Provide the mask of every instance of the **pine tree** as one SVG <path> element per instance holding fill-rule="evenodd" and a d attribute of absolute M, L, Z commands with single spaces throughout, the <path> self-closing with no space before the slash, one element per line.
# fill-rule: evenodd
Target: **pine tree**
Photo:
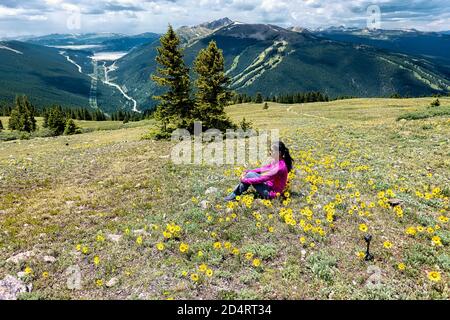
<path fill-rule="evenodd" d="M 263 98 L 261 93 L 259 92 L 258 92 L 255 98 L 255 103 L 263 103 Z"/>
<path fill-rule="evenodd" d="M 225 75 L 224 66 L 224 59 L 222 51 L 217 46 L 216 42 L 211 41 L 207 48 L 201 50 L 198 55 L 195 61 L 194 68 L 198 76 L 196 83 L 196 102 L 193 114 L 195 119 L 201 121 L 206 129 L 216 128 L 223 131 L 229 128 L 236 128 L 227 116 L 224 109 L 231 97 L 231 92 L 227 89 L 230 79 Z"/>
<path fill-rule="evenodd" d="M 65 125 L 64 134 L 67 135 L 73 135 L 79 132 L 79 128 L 76 125 L 73 119 L 69 118 L 71 119 L 68 119 Z"/>
<path fill-rule="evenodd" d="M 48 120 L 49 110 L 45 109 L 44 109 L 42 114 L 43 118 L 43 128 L 47 128 L 48 126 Z"/>
<path fill-rule="evenodd" d="M 53 131 L 55 135 L 60 135 L 64 132 L 66 124 L 66 116 L 62 110 L 61 106 L 56 106 L 51 109 L 48 112 L 47 120 L 46 124 L 49 129 Z"/>
<path fill-rule="evenodd" d="M 35 115 L 36 111 L 33 105 L 29 102 L 27 96 L 21 97 L 16 97 L 16 101 L 15 108 L 11 111 L 11 115 L 9 121 L 9 126 L 10 130 L 15 130 L 28 132 L 32 132 L 36 130 L 36 124 Z"/>
<path fill-rule="evenodd" d="M 156 75 L 152 75 L 152 79 L 158 86 L 168 89 L 165 93 L 159 96 L 153 97 L 161 102 L 160 103 L 155 114 L 155 118 L 160 122 L 162 134 L 168 134 L 172 130 L 185 127 L 189 125 L 191 116 L 192 102 L 190 98 L 190 87 L 189 68 L 187 68 L 183 60 L 183 51 L 180 47 L 180 40 L 174 31 L 170 24 L 167 33 L 160 38 L 161 47 L 157 48 L 158 55 L 155 59 L 159 65 Z"/>

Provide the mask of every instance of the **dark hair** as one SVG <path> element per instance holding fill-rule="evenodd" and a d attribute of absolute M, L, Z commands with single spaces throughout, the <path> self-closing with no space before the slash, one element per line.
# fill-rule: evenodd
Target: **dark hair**
<path fill-rule="evenodd" d="M 279 153 L 281 156 L 281 157 L 285 162 L 289 172 L 292 171 L 293 167 L 293 163 L 294 161 L 291 156 L 290 153 L 289 149 L 286 146 L 282 141 L 280 141 L 276 143 L 273 146 L 277 148 Z"/>

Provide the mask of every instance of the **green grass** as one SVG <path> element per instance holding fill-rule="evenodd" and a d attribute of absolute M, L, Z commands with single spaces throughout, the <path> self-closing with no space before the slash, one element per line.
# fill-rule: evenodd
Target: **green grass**
<path fill-rule="evenodd" d="M 244 117 L 260 129 L 278 128 L 296 160 L 296 177 L 292 180 L 290 201 L 286 204 L 277 199 L 268 207 L 259 201 L 248 198 L 250 208 L 240 201 L 230 210 L 221 200 L 236 183 L 242 168 L 233 166 L 175 165 L 168 158 L 173 142 L 140 140 L 153 124 L 144 122 L 131 127 L 89 132 L 81 135 L 0 143 L 0 279 L 9 274 L 14 275 L 28 267 L 33 271 L 24 281 L 33 284 L 33 292 L 23 299 L 218 299 L 448 299 L 449 259 L 449 223 L 438 219 L 449 216 L 449 151 L 450 121 L 447 116 L 400 122 L 395 120 L 404 113 L 426 109 L 433 98 L 417 99 L 361 99 L 288 106 L 269 103 L 268 111 L 256 104 L 231 106 L 226 110 L 236 122 Z M 66 269 L 76 264 L 83 275 L 81 290 L 68 290 Z M 376 259 L 367 263 L 357 255 L 365 250 L 364 233 L 358 229 L 365 223 L 373 237 L 371 251 Z M 402 216 L 378 203 L 382 190 L 388 198 L 395 197 L 404 201 Z M 164 240 L 163 232 L 169 223 L 176 223 L 181 229 L 173 239 Z M 5 260 L 27 250 L 36 254 L 17 264 Z M 290 226 L 280 214 L 291 208 L 297 226 Z M 376 273 L 380 269 L 381 280 L 376 288 L 366 285 Z M 336 208 L 330 224 L 325 207 L 331 203 Z M 429 281 L 428 273 L 438 271 L 442 277 L 439 282 Z M 198 269 L 203 263 L 214 272 L 210 278 Z M 218 194 L 206 196 L 204 191 L 213 186 L 219 189 Z M 43 255 L 55 256 L 56 263 L 43 262 Z M 114 277 L 119 282 L 110 289 L 104 284 Z M 442 246 L 432 246 L 433 236 L 440 236 Z M 204 199 L 211 203 L 206 211 L 198 205 Z M 189 245 L 188 252 L 182 253 L 179 249 L 181 242 Z M 305 214 L 307 206 L 313 213 L 310 221 Z M 417 233 L 413 236 L 405 232 L 412 226 Z M 199 274 L 199 282 L 191 280 L 191 274 Z M 385 241 L 392 242 L 392 249 L 384 248 Z M 450 99 L 441 98 L 442 105 L 449 105 Z M 252 265 L 255 258 L 262 262 L 260 266 Z M 164 251 L 156 248 L 158 243 L 164 243 Z M 111 240 L 111 234 L 120 237 L 118 242 Z M 405 263 L 405 270 L 398 270 L 399 263 Z M 314 229 L 300 227 L 302 221 Z M 93 262 L 99 256 L 99 265 Z"/>
<path fill-rule="evenodd" d="M 132 128 L 136 127 L 147 126 L 153 123 L 152 120 L 148 120 L 137 122 L 131 122 L 124 124 L 120 121 L 80 121 L 76 120 L 75 123 L 80 128 L 82 133 L 105 130 L 115 130 L 127 128 Z M 5 130 L 0 133 L 0 141 L 10 141 L 20 139 L 29 139 L 39 137 L 46 137 L 50 136 L 49 130 L 42 128 L 43 122 L 43 118 L 37 117 L 37 131 L 31 134 L 8 130 L 8 125 L 9 117 L 0 117 L 0 119 L 2 122 Z"/>
<path fill-rule="evenodd" d="M 411 112 L 404 114 L 397 118 L 397 120 L 416 120 L 445 116 L 450 116 L 450 106 L 444 106 L 442 107 L 429 107 L 427 110 L 423 111 L 419 111 Z"/>

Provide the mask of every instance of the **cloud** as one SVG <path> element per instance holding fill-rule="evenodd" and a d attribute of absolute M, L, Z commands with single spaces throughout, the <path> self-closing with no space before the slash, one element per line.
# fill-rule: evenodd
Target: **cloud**
<path fill-rule="evenodd" d="M 81 16 L 81 29 L 77 32 L 90 32 L 103 31 L 134 33 L 150 31 L 163 32 L 169 22 L 175 26 L 193 25 L 227 16 L 234 20 L 251 23 L 272 23 L 284 26 L 298 26 L 312 28 L 340 25 L 365 27 L 367 19 L 367 8 L 374 4 L 381 8 L 381 28 L 414 28 L 424 30 L 439 30 L 447 28 L 450 24 L 450 7 L 447 0 L 416 0 L 410 1 L 394 0 L 229 0 L 66 0 L 2 0 L 0 4 L 0 36 L 11 36 L 15 34 L 48 33 L 68 33 L 66 20 L 73 14 L 78 12 Z"/>

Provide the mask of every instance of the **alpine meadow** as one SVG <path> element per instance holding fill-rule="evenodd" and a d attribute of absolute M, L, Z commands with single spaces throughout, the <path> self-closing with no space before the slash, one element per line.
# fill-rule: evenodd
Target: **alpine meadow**
<path fill-rule="evenodd" d="M 446 300 L 450 299 L 450 42 L 448 12 L 439 2 L 406 4 L 391 0 L 368 5 L 360 1 L 295 1 L 297 8 L 282 0 L 242 3 L 238 1 L 101 1 L 94 5 L 83 1 L 9 2 L 0 5 L 0 300 L 258 300 L 340 300 Z M 212 317 L 215 309 L 186 303 L 181 312 L 205 312 Z M 72 9 L 66 27 L 63 2 Z M 25 23 L 11 30 L 11 22 L 26 17 Z M 180 161 L 180 145 L 187 154 Z"/>

